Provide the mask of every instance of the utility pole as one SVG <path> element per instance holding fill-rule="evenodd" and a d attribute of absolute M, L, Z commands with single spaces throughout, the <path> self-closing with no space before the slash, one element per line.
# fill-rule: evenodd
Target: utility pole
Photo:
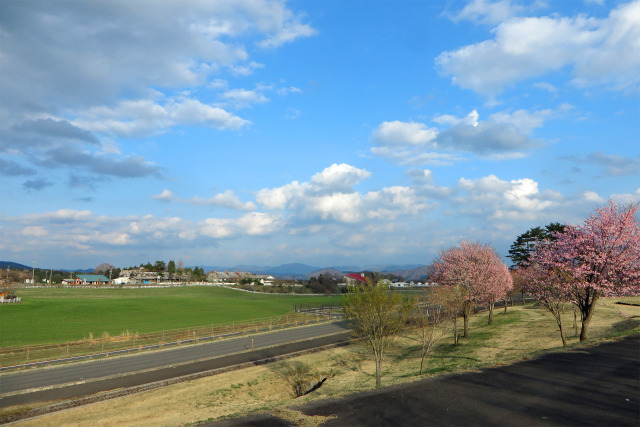
<path fill-rule="evenodd" d="M 35 285 L 35 281 L 34 276 L 35 278 L 35 268 L 36 262 L 34 259 L 33 263 L 32 276 L 32 285 Z"/>

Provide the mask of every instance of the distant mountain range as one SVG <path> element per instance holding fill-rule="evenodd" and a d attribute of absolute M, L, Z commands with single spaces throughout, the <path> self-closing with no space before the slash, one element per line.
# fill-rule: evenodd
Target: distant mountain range
<path fill-rule="evenodd" d="M 406 280 L 420 281 L 427 277 L 427 266 L 415 265 L 390 265 L 384 266 L 378 265 L 368 266 L 364 268 L 358 266 L 348 265 L 325 267 L 312 266 L 300 263 L 290 263 L 277 266 L 239 265 L 231 267 L 201 265 L 205 272 L 215 271 L 245 271 L 256 274 L 268 274 L 281 279 L 307 279 L 310 277 L 316 277 L 322 274 L 330 274 L 337 277 L 340 277 L 347 273 L 355 272 L 370 271 L 392 274 L 402 277 Z M 0 261 L 0 269 L 30 269 L 34 266 L 28 266 L 13 262 L 5 261 Z M 79 269 L 75 270 L 65 269 L 56 269 L 60 271 L 72 271 L 86 273 L 91 273 L 95 269 Z"/>
<path fill-rule="evenodd" d="M 18 270 L 31 269 L 32 267 L 33 266 L 28 266 L 13 262 L 5 261 L 0 261 L 0 269 L 8 269 L 6 268 Z"/>
<path fill-rule="evenodd" d="M 14 270 L 31 270 L 35 266 L 29 266 L 21 264 L 15 262 L 5 261 L 0 261 L 0 269 L 6 269 L 8 268 Z M 63 269 L 53 268 L 53 270 L 67 272 L 93 273 L 94 269 L 93 268 L 87 269 Z M 51 268 L 41 268 L 36 265 L 35 268 L 37 270 L 48 270 Z"/>

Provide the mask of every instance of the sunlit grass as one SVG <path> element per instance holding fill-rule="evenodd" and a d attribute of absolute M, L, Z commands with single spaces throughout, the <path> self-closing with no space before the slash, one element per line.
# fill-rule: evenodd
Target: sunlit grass
<path fill-rule="evenodd" d="M 91 334 L 101 337 L 105 332 L 114 337 L 126 331 L 141 333 L 255 319 L 281 315 L 290 312 L 294 304 L 315 303 L 338 303 L 342 297 L 271 295 L 262 295 L 215 287 L 188 287 L 137 289 L 99 289 L 87 288 L 79 289 L 57 288 L 24 289 L 14 292 L 23 299 L 21 304 L 5 304 L 0 306 L 0 346 L 8 346 L 62 342 L 86 339 Z"/>

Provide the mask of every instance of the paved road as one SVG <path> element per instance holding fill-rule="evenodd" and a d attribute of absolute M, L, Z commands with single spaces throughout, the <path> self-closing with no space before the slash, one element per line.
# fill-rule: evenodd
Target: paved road
<path fill-rule="evenodd" d="M 59 390 L 62 385 L 71 385 L 77 383 L 98 382 L 107 383 L 101 380 L 111 377 L 120 377 L 111 382 L 117 387 L 124 387 L 133 382 L 137 384 L 159 380 L 167 377 L 184 375 L 188 372 L 194 372 L 194 368 L 203 370 L 218 368 L 219 363 L 211 363 L 211 359 L 234 353 L 251 351 L 252 345 L 256 349 L 280 345 L 294 341 L 308 340 L 317 337 L 336 334 L 345 335 L 348 329 L 343 321 L 295 328 L 257 335 L 171 349 L 101 360 L 78 364 L 11 373 L 0 376 L 0 407 L 5 407 L 16 400 L 9 395 L 21 394 L 31 389 L 50 388 L 54 387 Z M 257 356 L 271 357 L 269 351 L 257 352 L 247 360 L 238 357 L 229 359 L 227 363 L 257 360 Z M 308 343 L 296 346 L 292 351 L 299 351 L 313 345 L 317 346 L 322 344 Z M 152 373 L 169 366 L 160 376 Z M 97 391 L 108 390 L 104 385 Z"/>
<path fill-rule="evenodd" d="M 537 359 L 499 368 L 486 369 L 479 373 L 444 376 L 376 390 L 339 399 L 317 401 L 295 409 L 307 415 L 336 416 L 322 426 L 354 426 L 483 426 L 488 425 L 517 426 L 640 426 L 640 334 L 619 341 L 567 352 L 547 354 Z M 270 414 L 260 414 L 210 424 L 206 426 L 290 426 L 294 424 Z"/>

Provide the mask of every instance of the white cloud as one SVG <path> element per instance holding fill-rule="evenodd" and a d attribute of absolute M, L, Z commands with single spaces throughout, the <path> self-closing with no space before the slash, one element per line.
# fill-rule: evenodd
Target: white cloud
<path fill-rule="evenodd" d="M 223 193 L 219 193 L 209 198 L 204 198 L 196 196 L 190 199 L 178 198 L 170 190 L 166 189 L 159 194 L 151 196 L 152 199 L 168 202 L 184 203 L 188 203 L 201 206 L 218 206 L 230 209 L 239 210 L 247 210 L 245 211 L 255 210 L 256 206 L 253 202 L 242 202 L 235 194 L 232 190 L 227 190 Z"/>
<path fill-rule="evenodd" d="M 170 190 L 166 189 L 164 189 L 161 193 L 156 195 L 152 195 L 151 198 L 154 199 L 164 201 L 170 201 L 175 200 L 175 198 L 173 194 Z"/>
<path fill-rule="evenodd" d="M 277 188 L 259 190 L 256 196 L 257 203 L 269 210 L 287 210 L 292 218 L 299 218 L 305 221 L 335 221 L 343 223 L 356 223 L 367 219 L 384 218 L 389 219 L 404 215 L 414 215 L 432 207 L 425 198 L 410 187 L 396 186 L 386 187 L 379 191 L 372 191 L 362 194 L 355 191 L 354 186 L 370 176 L 370 172 L 345 164 L 335 164 L 312 176 L 309 182 L 300 183 L 296 181 Z"/>
<path fill-rule="evenodd" d="M 519 4 L 514 4 L 509 0 L 489 1 L 491 0 L 472 0 L 458 13 L 451 18 L 455 21 L 468 20 L 484 23 L 493 24 L 497 24 L 506 20 L 522 12 L 525 8 Z"/>
<path fill-rule="evenodd" d="M 538 183 L 530 178 L 515 179 L 510 181 L 501 180 L 496 175 L 489 175 L 478 179 L 470 179 L 460 178 L 458 185 L 466 194 L 459 197 L 456 202 L 461 206 L 463 211 L 468 214 L 485 216 L 490 220 L 499 220 L 503 219 L 516 220 L 532 220 L 544 215 L 544 211 L 549 208 L 555 203 L 553 199 L 558 199 L 560 195 L 556 192 L 546 193 L 541 194 L 538 188 Z"/>
<path fill-rule="evenodd" d="M 22 233 L 24 236 L 39 237 L 43 237 L 49 234 L 45 227 L 41 226 L 28 226 L 23 229 Z"/>
<path fill-rule="evenodd" d="M 46 105 L 52 95 L 61 109 L 74 109 L 88 104 L 111 105 L 115 98 L 125 93 L 138 97 L 153 88 L 160 90 L 204 85 L 212 74 L 228 66 L 238 73 L 247 73 L 261 66 L 248 58 L 246 45 L 257 44 L 266 47 L 275 47 L 316 33 L 303 16 L 289 10 L 284 2 L 263 0 L 224 2 L 194 1 L 186 3 L 166 1 L 155 3 L 153 7 L 121 0 L 96 0 L 84 8 L 72 3 L 54 4 L 37 0 L 28 4 L 20 2 L 4 5 L 1 20 L 4 37 L 12 42 L 2 44 L 3 76 L 0 85 L 4 108 Z"/>
<path fill-rule="evenodd" d="M 560 113 L 571 107 L 563 105 L 556 110 L 549 109 L 532 111 L 522 109 L 514 111 L 505 111 L 494 113 L 485 120 L 479 120 L 480 115 L 477 110 L 471 111 L 467 116 L 461 117 L 445 114 L 434 117 L 433 122 L 446 127 L 443 131 L 429 127 L 424 123 L 394 121 L 381 123 L 372 133 L 371 140 L 373 146 L 371 150 L 375 155 L 386 158 L 396 163 L 414 166 L 425 164 L 447 165 L 465 159 L 456 153 L 465 152 L 476 154 L 494 160 L 500 160 L 526 157 L 526 152 L 540 146 L 542 142 L 529 137 L 535 129 L 540 127 L 551 117 L 559 117 Z"/>
<path fill-rule="evenodd" d="M 80 128 L 88 131 L 114 134 L 122 137 L 145 136 L 154 132 L 163 131 L 173 126 L 182 125 L 193 125 L 206 126 L 222 129 L 238 130 L 251 123 L 220 108 L 205 104 L 195 99 L 170 99 L 163 105 L 150 100 L 121 101 L 114 107 L 93 107 L 83 112 L 73 123 Z"/>
<path fill-rule="evenodd" d="M 493 30 L 495 38 L 442 53 L 437 57 L 436 62 L 443 74 L 452 76 L 452 83 L 490 97 L 498 95 L 506 88 L 526 79 L 541 76 L 568 66 L 572 67 L 575 84 L 582 86 L 604 85 L 616 90 L 638 91 L 640 81 L 640 0 L 621 6 L 611 12 L 608 18 L 601 20 L 580 15 L 572 17 L 549 16 L 545 17 L 511 18 L 504 21 Z"/>
<path fill-rule="evenodd" d="M 611 194 L 610 198 L 620 204 L 626 205 L 627 204 L 635 204 L 640 203 L 640 187 L 633 193 L 627 193 Z"/>
<path fill-rule="evenodd" d="M 197 196 L 190 200 L 186 200 L 186 202 L 190 202 L 197 205 L 212 206 L 218 206 L 231 209 L 244 210 L 253 210 L 256 208 L 254 202 L 242 202 L 235 194 L 232 190 L 226 190 L 225 192 L 217 194 L 210 198 L 201 198 Z"/>
<path fill-rule="evenodd" d="M 250 107 L 254 105 L 268 102 L 270 100 L 264 94 L 260 92 L 255 90 L 237 89 L 233 89 L 226 92 L 222 94 L 222 98 L 227 102 L 234 106 L 237 109 Z"/>
<path fill-rule="evenodd" d="M 333 164 L 322 171 L 312 176 L 311 183 L 317 189 L 324 192 L 343 192 L 352 191 L 354 186 L 370 176 L 371 173 L 363 169 L 359 169 L 353 166 L 346 164 Z"/>
<path fill-rule="evenodd" d="M 383 122 L 372 132 L 372 139 L 374 143 L 387 146 L 433 146 L 432 142 L 435 138 L 437 134 L 437 130 L 432 128 L 427 128 L 423 123 L 409 122 L 394 121 L 390 122 Z"/>
<path fill-rule="evenodd" d="M 595 192 L 591 191 L 586 191 L 583 193 L 583 197 L 586 201 L 598 203 L 604 203 L 605 199 L 600 196 Z"/>
<path fill-rule="evenodd" d="M 296 181 L 293 182 L 284 186 L 271 189 L 261 189 L 256 195 L 256 201 L 266 209 L 275 210 L 285 209 L 291 200 L 304 194 L 309 185 L 308 183 L 301 184 Z"/>

